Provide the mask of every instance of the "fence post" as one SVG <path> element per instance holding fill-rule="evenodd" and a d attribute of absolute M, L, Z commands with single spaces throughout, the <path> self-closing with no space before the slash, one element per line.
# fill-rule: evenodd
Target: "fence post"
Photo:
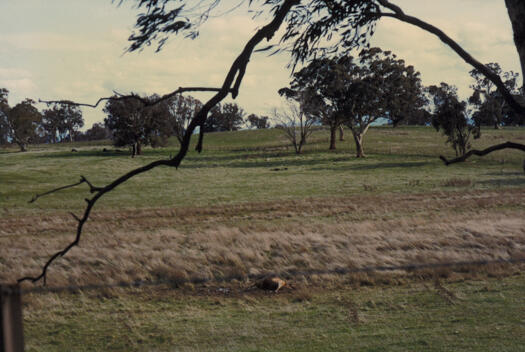
<path fill-rule="evenodd" d="M 22 311 L 21 300 L 21 294 L 19 284 L 11 285 L 6 285 L 0 284 L 0 352 L 24 352 L 23 329 Z"/>

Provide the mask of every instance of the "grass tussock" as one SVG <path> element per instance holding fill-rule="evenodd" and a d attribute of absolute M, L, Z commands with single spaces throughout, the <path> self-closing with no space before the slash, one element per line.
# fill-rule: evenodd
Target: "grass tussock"
<path fill-rule="evenodd" d="M 50 267 L 49 280 L 50 285 L 61 285 L 144 280 L 166 280 L 177 286 L 194 279 L 211 280 L 235 279 L 240 280 L 269 273 L 289 275 L 299 272 L 315 272 L 368 267 L 521 258 L 525 253 L 525 219 L 520 211 L 507 210 L 503 212 L 488 208 L 481 198 L 457 194 L 455 202 L 467 201 L 477 211 L 464 214 L 453 212 L 446 213 L 446 220 L 441 216 L 428 216 L 448 202 L 447 198 L 405 200 L 407 206 L 418 207 L 412 202 L 425 206 L 426 212 L 409 217 L 386 217 L 374 220 L 354 220 L 341 216 L 323 221 L 298 222 L 305 214 L 315 213 L 315 205 L 310 204 L 311 208 L 283 211 L 280 204 L 264 205 L 269 212 L 263 216 L 271 216 L 273 206 L 289 221 L 282 221 L 251 222 L 232 227 L 229 217 L 222 213 L 227 209 L 200 209 L 195 216 L 201 222 L 203 216 L 210 221 L 182 232 L 169 226 L 152 228 L 150 213 L 143 228 L 117 230 L 114 224 L 101 221 L 83 237 L 80 245 Z M 12 281 L 21 275 L 36 274 L 44 262 L 53 252 L 62 248 L 72 239 L 70 235 L 52 236 L 33 235 L 15 237 L 0 237 L 0 281 Z M 364 286 L 389 281 L 388 275 L 374 276 L 368 273 L 357 273 L 348 280 Z M 502 204 L 512 204 L 514 198 L 509 194 L 508 203 L 500 197 Z M 161 224 L 166 213 L 159 213 Z M 444 268 L 443 277 L 451 276 Z M 252 205 L 256 209 L 260 210 L 260 205 Z M 328 281 L 338 281 L 337 276 Z M 379 198 L 376 207 L 382 204 Z"/>
<path fill-rule="evenodd" d="M 442 186 L 445 187 L 468 187 L 472 186 L 473 182 L 470 178 L 462 178 L 454 177 L 452 178 L 446 179 L 446 180 L 442 182 Z"/>

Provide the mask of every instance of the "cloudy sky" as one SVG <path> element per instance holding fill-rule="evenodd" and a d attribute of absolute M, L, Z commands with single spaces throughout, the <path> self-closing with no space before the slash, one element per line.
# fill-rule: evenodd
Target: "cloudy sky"
<path fill-rule="evenodd" d="M 35 99 L 65 99 L 93 104 L 99 97 L 112 95 L 113 90 L 123 93 L 138 92 L 142 94 L 167 93 L 181 86 L 220 86 L 229 67 L 244 45 L 264 19 L 253 20 L 245 6 L 230 14 L 210 19 L 201 29 L 201 36 L 195 40 L 172 38 L 160 53 L 154 53 L 154 48 L 148 48 L 139 53 L 124 53 L 138 10 L 132 7 L 132 0 L 119 7 L 109 0 L 0 0 L 0 86 L 10 89 L 9 102 L 12 106 L 27 97 Z M 520 72 L 516 50 L 513 44 L 511 27 L 503 0 L 393 0 L 408 14 L 414 15 L 441 28 L 481 62 L 498 62 L 505 71 Z M 391 50 L 421 72 L 424 85 L 437 84 L 442 81 L 458 86 L 461 97 L 468 97 L 471 80 L 468 72 L 471 68 L 435 37 L 417 28 L 392 19 L 382 19 L 372 41 L 372 45 Z M 272 108 L 282 104 L 276 90 L 287 85 L 290 73 L 286 66 L 290 58 L 285 54 L 268 57 L 265 53 L 254 54 L 250 63 L 237 102 L 249 113 L 270 114 Z M 100 109 L 83 109 L 87 128 L 105 117 Z M 199 99 L 206 99 L 207 94 L 195 94 Z M 235 0 L 224 0 L 225 4 L 234 5 Z M 216 14 L 220 15 L 224 9 L 218 9 Z M 41 109 L 46 105 L 38 104 Z"/>

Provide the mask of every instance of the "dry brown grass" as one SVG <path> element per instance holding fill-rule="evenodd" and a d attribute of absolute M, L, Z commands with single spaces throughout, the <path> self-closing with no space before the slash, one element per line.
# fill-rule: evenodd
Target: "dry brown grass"
<path fill-rule="evenodd" d="M 525 189 L 499 192 L 464 192 L 417 195 L 374 195 L 349 198 L 315 199 L 277 203 L 254 203 L 208 208 L 155 209 L 102 213 L 95 214 L 79 246 L 51 266 L 49 273 L 49 285 L 58 285 L 164 279 L 179 284 L 191 278 L 219 279 L 229 277 L 245 278 L 249 275 L 371 266 L 397 265 L 518 258 L 525 256 L 525 222 L 523 202 Z M 64 215 L 2 219 L 0 225 L 0 281 L 12 281 L 23 275 L 36 274 L 50 255 L 71 241 L 74 222 Z M 357 273 L 349 280 L 363 284 L 384 280 L 384 275 Z M 451 269 L 444 269 L 442 276 L 450 276 Z"/>

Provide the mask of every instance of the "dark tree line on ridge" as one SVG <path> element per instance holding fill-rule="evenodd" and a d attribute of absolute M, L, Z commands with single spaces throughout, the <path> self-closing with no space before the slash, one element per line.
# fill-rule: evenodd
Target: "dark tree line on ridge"
<path fill-rule="evenodd" d="M 83 184 L 89 187 L 91 198 L 86 198 L 86 207 L 81 217 L 73 215 L 77 222 L 76 235 L 74 240 L 51 256 L 43 266 L 39 274 L 21 277 L 18 281 L 46 281 L 48 267 L 57 259 L 63 256 L 79 243 L 85 224 L 98 200 L 131 178 L 160 166 L 178 167 L 187 154 L 193 133 L 200 127 L 196 150 L 201 153 L 204 143 L 204 126 L 211 109 L 231 94 L 232 99 L 237 97 L 252 53 L 263 40 L 271 40 L 284 23 L 285 29 L 279 43 L 284 45 L 276 50 L 289 49 L 292 56 L 292 66 L 321 57 L 332 57 L 339 51 L 349 51 L 357 47 L 367 46 L 375 28 L 377 21 L 386 16 L 408 23 L 435 35 L 470 65 L 479 71 L 495 84 L 506 102 L 518 113 L 525 114 L 525 106 L 515 99 L 502 82 L 501 78 L 466 52 L 461 46 L 436 27 L 417 18 L 406 14 L 400 7 L 387 0 L 265 0 L 262 4 L 250 1 L 250 5 L 271 17 L 267 24 L 259 28 L 247 42 L 230 67 L 221 87 L 181 87 L 153 102 L 145 102 L 151 106 L 180 93 L 193 91 L 212 92 L 212 97 L 206 101 L 188 125 L 178 153 L 166 159 L 161 159 L 129 171 L 102 187 L 95 186 L 83 176 L 79 182 L 36 195 L 34 199 L 65 189 Z M 172 3 L 168 0 L 135 0 L 138 8 L 144 11 L 137 16 L 136 29 L 130 37 L 130 52 L 139 50 L 154 43 L 158 43 L 157 50 L 161 50 L 170 35 L 180 35 L 192 38 L 197 38 L 199 25 L 205 22 L 220 0 L 198 1 L 196 7 L 194 1 L 184 1 Z M 514 33 L 514 38 L 523 74 L 525 70 L 525 4 L 522 0 L 505 0 Z M 525 146 L 514 144 L 487 148 L 488 152 L 509 147 L 525 151 Z M 121 100 L 123 96 L 102 98 L 95 104 L 76 104 L 96 107 L 102 100 Z M 258 50 L 272 50 L 272 45 Z"/>
<path fill-rule="evenodd" d="M 195 115 L 204 105 L 195 97 L 178 94 L 157 104 L 147 106 L 147 102 L 151 102 L 160 98 L 156 94 L 139 100 L 132 97 L 118 100 L 110 99 L 103 109 L 107 116 L 103 123 L 95 123 L 84 132 L 78 130 L 84 126 L 82 112 L 78 106 L 67 101 L 49 103 L 47 108 L 40 112 L 35 106 L 35 100 L 27 99 L 11 108 L 8 103 L 8 90 L 3 87 L 0 91 L 0 145 L 10 143 L 17 144 L 21 151 L 26 151 L 29 144 L 50 143 L 112 139 L 115 146 L 131 146 L 132 156 L 141 154 L 143 146 L 148 145 L 155 147 L 166 145 L 168 138 L 174 135 L 181 144 L 188 125 Z M 234 131 L 246 127 L 261 129 L 270 127 L 268 117 L 251 114 L 246 118 L 244 110 L 235 103 L 216 104 L 211 111 L 203 128 L 205 132 Z"/>

